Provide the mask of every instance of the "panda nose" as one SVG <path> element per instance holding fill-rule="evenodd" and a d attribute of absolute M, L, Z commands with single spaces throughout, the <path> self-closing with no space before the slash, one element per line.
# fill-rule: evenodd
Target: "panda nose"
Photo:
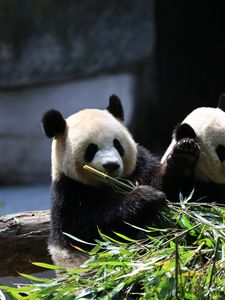
<path fill-rule="evenodd" d="M 103 164 L 103 166 L 107 172 L 112 172 L 117 170 L 118 168 L 119 170 L 120 165 L 117 163 L 105 163 L 107 164 Z"/>

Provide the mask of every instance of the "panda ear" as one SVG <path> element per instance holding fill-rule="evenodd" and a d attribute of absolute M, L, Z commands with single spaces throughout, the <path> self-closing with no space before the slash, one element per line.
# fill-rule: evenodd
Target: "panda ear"
<path fill-rule="evenodd" d="M 225 93 L 222 93 L 219 97 L 218 102 L 218 106 L 217 107 L 224 111 L 225 111 Z"/>
<path fill-rule="evenodd" d="M 173 134 L 174 134 L 175 139 L 178 141 L 184 138 L 189 138 L 194 139 L 196 138 L 196 134 L 194 130 L 190 125 L 186 123 L 181 123 L 183 124 L 178 124 L 175 129 Z"/>
<path fill-rule="evenodd" d="M 111 95 L 109 99 L 109 104 L 107 108 L 108 111 L 116 118 L 122 121 L 124 121 L 124 113 L 120 98 L 118 96 L 114 95 Z"/>
<path fill-rule="evenodd" d="M 51 138 L 54 137 L 59 134 L 63 134 L 65 130 L 66 126 L 66 122 L 60 112 L 52 109 L 52 110 L 47 111 L 43 116 L 42 121 L 42 126 L 45 133 L 47 137 Z"/>

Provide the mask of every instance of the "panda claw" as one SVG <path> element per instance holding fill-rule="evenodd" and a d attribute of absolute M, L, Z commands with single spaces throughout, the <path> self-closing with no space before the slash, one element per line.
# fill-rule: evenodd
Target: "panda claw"
<path fill-rule="evenodd" d="M 173 153 L 176 154 L 193 154 L 198 156 L 199 155 L 200 149 L 197 143 L 192 139 L 191 139 L 186 138 L 179 141 L 178 141 L 174 148 Z"/>
<path fill-rule="evenodd" d="M 196 164 L 199 158 L 200 152 L 200 148 L 198 144 L 192 139 L 188 138 L 184 138 L 184 139 L 178 141 L 175 145 L 171 154 L 168 156 L 167 161 L 168 165 L 173 168 L 178 169 L 188 170 L 192 170 L 193 168 Z"/>

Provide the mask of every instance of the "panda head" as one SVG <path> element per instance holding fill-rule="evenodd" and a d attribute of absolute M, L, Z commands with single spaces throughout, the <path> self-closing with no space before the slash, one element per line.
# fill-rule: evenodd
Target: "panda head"
<path fill-rule="evenodd" d="M 87 164 L 95 168 L 112 176 L 125 177 L 129 176 L 133 171 L 136 165 L 136 145 L 131 135 L 122 122 L 124 117 L 123 110 L 120 99 L 114 95 L 109 98 L 109 104 L 106 110 L 92 109 L 85 109 L 78 112 L 65 119 L 63 117 L 60 112 L 53 110 L 48 111 L 43 115 L 42 123 L 45 133 L 49 138 L 53 138 L 52 147 L 52 179 L 55 180 L 59 179 L 61 175 L 65 175 L 72 179 L 89 185 L 96 186 L 102 183 L 101 181 L 88 173 L 82 167 Z"/>
<path fill-rule="evenodd" d="M 196 140 L 200 147 L 200 157 L 195 169 L 195 175 L 196 179 L 206 182 L 212 182 L 220 184 L 225 184 L 225 111 L 225 94 L 222 94 L 219 99 L 218 107 L 214 108 L 204 107 L 198 108 L 193 111 L 184 119 L 182 123 L 178 125 L 174 131 L 171 145 L 170 145 L 162 159 L 163 163 L 177 141 L 184 138 L 191 138 Z"/>

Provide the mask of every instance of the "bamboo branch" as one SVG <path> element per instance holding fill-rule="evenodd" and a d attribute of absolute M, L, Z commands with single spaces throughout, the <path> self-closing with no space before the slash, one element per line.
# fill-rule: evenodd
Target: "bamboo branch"
<path fill-rule="evenodd" d="M 0 217 L 0 276 L 19 276 L 18 272 L 27 274 L 45 271 L 43 269 L 32 265 L 31 262 L 42 262 L 51 263 L 51 259 L 47 250 L 47 241 L 49 234 L 49 211 L 31 211 L 8 215 Z"/>
<path fill-rule="evenodd" d="M 89 166 L 90 165 L 84 165 L 83 168 L 91 174 L 100 178 L 104 180 L 110 184 L 112 186 L 119 188 L 121 188 L 123 192 L 127 191 L 128 192 L 132 191 L 134 188 L 136 186 L 127 181 L 127 183 L 123 182 L 121 179 L 117 179 L 110 176 L 94 168 Z"/>

